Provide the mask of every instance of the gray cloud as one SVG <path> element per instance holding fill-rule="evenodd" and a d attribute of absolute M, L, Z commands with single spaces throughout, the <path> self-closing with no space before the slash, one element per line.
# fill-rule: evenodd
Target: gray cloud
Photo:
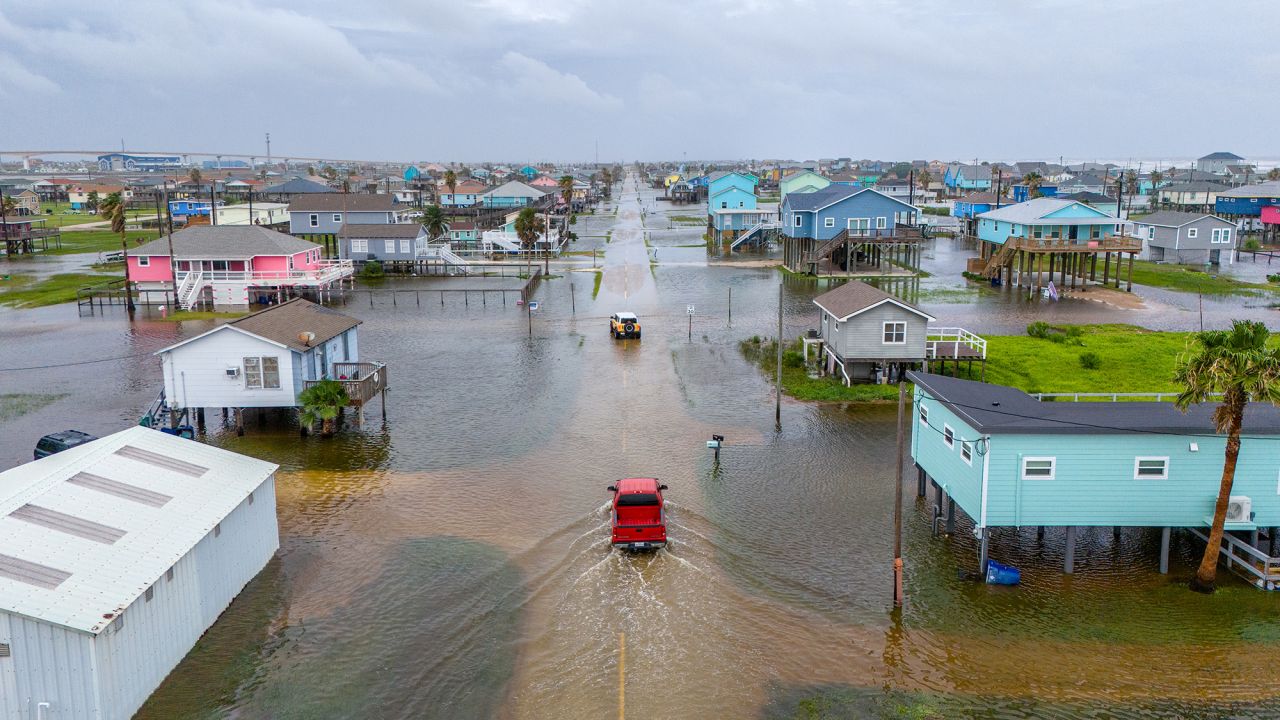
<path fill-rule="evenodd" d="M 276 152 L 381 159 L 587 159 L 597 139 L 606 158 L 868 156 L 890 158 L 1160 157 L 1229 149 L 1251 156 L 1278 155 L 1267 119 L 1277 112 L 1280 65 L 1263 0 L 1205 6 L 1154 0 L 1029 0 L 1025 2 L 920 0 L 709 0 L 705 2 L 584 0 L 418 0 L 229 2 L 222 0 L 103 2 L 71 0 L 55 5 L 31 3 L 0 8 L 0 96 L 38 102 L 41 112 L 7 114 L 4 145 L 26 147 L 129 146 L 255 152 L 269 130 Z"/>

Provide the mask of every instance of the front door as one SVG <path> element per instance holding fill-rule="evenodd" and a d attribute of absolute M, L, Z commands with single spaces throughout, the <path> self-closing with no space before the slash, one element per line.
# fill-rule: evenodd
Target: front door
<path fill-rule="evenodd" d="M 1078 235 L 1079 227 L 1075 225 L 1071 225 L 1068 229 L 1068 238 L 1073 241 L 1078 239 Z"/>
<path fill-rule="evenodd" d="M 849 236 L 865 236 L 869 234 L 871 220 L 868 218 L 849 218 L 848 223 Z"/>

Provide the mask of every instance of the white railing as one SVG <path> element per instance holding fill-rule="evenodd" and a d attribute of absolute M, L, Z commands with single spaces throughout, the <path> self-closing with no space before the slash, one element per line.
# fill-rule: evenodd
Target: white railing
<path fill-rule="evenodd" d="M 1128 400 L 1149 399 L 1157 402 L 1170 401 L 1178 398 L 1179 392 L 1115 392 L 1111 393 L 1077 392 L 1066 392 L 1062 393 L 1031 393 L 1038 400 L 1053 400 L 1068 399 L 1074 402 L 1096 400 L 1104 400 L 1108 399 L 1114 402 L 1121 399 Z M 1209 397 L 1220 397 L 1221 393 L 1210 393 Z"/>
<path fill-rule="evenodd" d="M 961 358 L 960 350 L 961 346 L 970 348 L 985 360 L 987 353 L 987 341 L 981 337 L 962 328 L 954 327 L 929 328 L 926 337 L 926 349 L 928 358 L 948 358 L 957 359 Z"/>
<path fill-rule="evenodd" d="M 516 234 L 502 231 L 483 231 L 481 237 L 481 243 L 491 247 L 495 246 L 502 249 L 512 251 L 520 251 L 521 247 L 519 239 Z"/>
<path fill-rule="evenodd" d="M 1266 554 L 1228 533 L 1224 532 L 1219 550 L 1220 554 L 1225 561 L 1227 568 L 1253 580 L 1254 585 L 1265 590 L 1276 590 L 1280 585 L 1280 558 L 1274 558 Z M 1208 543 L 1207 534 L 1196 528 L 1188 528 L 1193 535 Z"/>
<path fill-rule="evenodd" d="M 747 230 L 741 235 L 731 244 L 730 249 L 734 249 L 757 233 L 779 228 L 781 225 L 780 221 L 767 219 L 759 222 Z"/>
<path fill-rule="evenodd" d="M 354 274 L 354 264 L 350 259 L 321 260 L 316 268 L 309 269 L 242 271 L 178 271 L 178 277 L 180 289 L 190 281 L 201 285 L 211 282 L 236 282 L 251 285 L 256 283 L 287 284 L 325 284 Z"/>
<path fill-rule="evenodd" d="M 176 291 L 176 295 L 179 303 L 184 310 L 191 310 L 194 306 L 196 299 L 204 286 L 202 274 L 200 271 L 182 273 L 180 275 L 181 281 Z"/>
<path fill-rule="evenodd" d="M 451 265 L 464 266 L 468 265 L 468 261 L 454 252 L 449 244 L 433 244 L 426 245 L 420 248 L 417 253 L 418 259 L 438 258 L 444 262 Z"/>

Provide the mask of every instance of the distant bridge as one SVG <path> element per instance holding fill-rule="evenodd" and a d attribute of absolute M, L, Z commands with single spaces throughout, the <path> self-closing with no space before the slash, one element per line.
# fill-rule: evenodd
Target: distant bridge
<path fill-rule="evenodd" d="M 0 157 L 15 156 L 23 158 L 25 167 L 31 158 L 58 155 L 91 156 L 95 158 L 102 155 L 116 154 L 146 156 L 181 156 L 185 163 L 188 157 L 203 157 L 219 159 L 247 159 L 251 160 L 266 159 L 288 163 L 294 161 L 362 165 L 405 165 L 413 163 L 381 160 L 358 160 L 287 155 L 249 154 L 218 152 L 168 151 L 142 150 L 101 149 L 75 150 L 63 149 L 59 150 L 0 150 Z"/>

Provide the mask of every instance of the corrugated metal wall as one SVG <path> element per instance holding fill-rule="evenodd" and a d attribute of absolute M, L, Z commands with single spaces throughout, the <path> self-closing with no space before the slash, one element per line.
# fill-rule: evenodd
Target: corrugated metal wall
<path fill-rule="evenodd" d="M 47 719 L 93 718 L 97 720 L 128 720 L 244 587 L 269 561 L 278 548 L 274 475 L 255 490 L 252 503 L 247 499 L 223 520 L 216 535 L 213 528 L 190 552 L 175 561 L 171 580 L 166 572 L 151 585 L 151 599 L 147 599 L 146 587 L 137 588 L 141 595 L 97 637 L 0 612 L 0 643 L 11 637 L 12 658 L 0 658 L 0 717 L 4 720 L 35 720 L 37 702 L 50 702 Z M 7 684 L 6 665 L 13 670 L 13 693 Z"/>

